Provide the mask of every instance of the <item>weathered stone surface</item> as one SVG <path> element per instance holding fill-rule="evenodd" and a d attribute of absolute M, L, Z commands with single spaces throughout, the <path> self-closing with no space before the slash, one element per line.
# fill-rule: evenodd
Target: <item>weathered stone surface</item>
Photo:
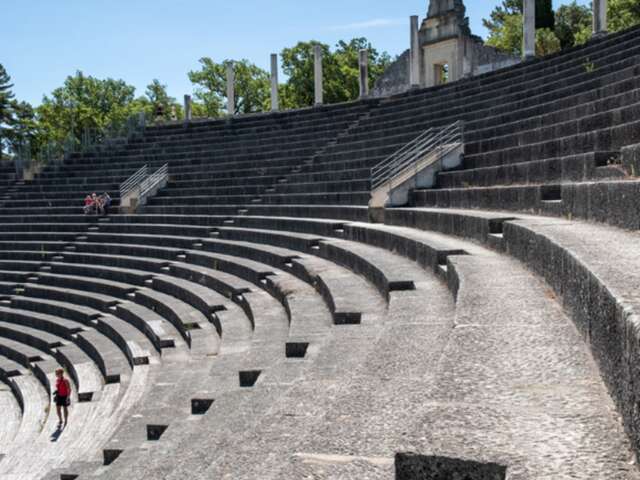
<path fill-rule="evenodd" d="M 47 167 L 33 182 L 8 186 L 0 201 L 0 380 L 9 387 L 0 394 L 9 419 L 0 430 L 0 477 L 40 480 L 43 475 L 117 479 L 393 478 L 397 453 L 413 452 L 454 471 L 464 462 L 505 467 L 509 479 L 637 479 L 638 425 L 638 182 L 631 177 L 638 126 L 640 29 L 601 38 L 560 55 L 434 89 L 416 90 L 396 97 L 273 113 L 150 127 L 130 141 L 71 156 L 64 164 Z M 388 224 L 367 224 L 371 167 L 428 129 L 462 119 L 467 122 L 465 170 L 443 173 L 441 188 L 413 193 L 415 203 L 438 207 L 387 210 L 379 217 Z M 83 216 L 75 204 L 80 191 L 117 191 L 120 183 L 146 163 L 158 166 L 171 163 L 171 183 L 137 215 Z M 57 420 L 50 407 L 54 369 L 66 365 L 73 387 L 72 424 L 51 443 Z M 455 10 L 456 2 L 439 2 L 440 11 Z M 535 211 L 536 217 L 502 210 Z"/>

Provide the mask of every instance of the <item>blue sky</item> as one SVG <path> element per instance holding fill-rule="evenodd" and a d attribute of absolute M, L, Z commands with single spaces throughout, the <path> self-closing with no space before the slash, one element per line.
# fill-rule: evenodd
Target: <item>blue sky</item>
<path fill-rule="evenodd" d="M 193 91 L 185 73 L 198 68 L 198 58 L 209 56 L 215 60 L 247 58 L 267 70 L 270 55 L 301 40 L 316 39 L 333 45 L 339 40 L 362 36 L 369 38 L 377 49 L 396 55 L 408 47 L 408 17 L 413 14 L 426 15 L 428 0 L 181 0 L 2 0 L 3 21 L 0 30 L 0 59 L 15 83 L 14 91 L 19 99 L 39 104 L 43 96 L 62 84 L 65 78 L 77 70 L 101 78 L 120 78 L 137 87 L 137 95 L 143 95 L 146 86 L 155 78 L 168 85 L 169 93 L 178 98 Z M 465 0 L 474 33 L 485 36 L 481 20 L 500 2 L 491 0 Z M 584 5 L 589 0 L 578 0 Z"/>

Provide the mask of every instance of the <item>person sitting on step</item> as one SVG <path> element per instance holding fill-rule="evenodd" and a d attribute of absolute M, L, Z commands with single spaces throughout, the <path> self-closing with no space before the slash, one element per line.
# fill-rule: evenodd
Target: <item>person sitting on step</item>
<path fill-rule="evenodd" d="M 105 216 L 108 215 L 112 200 L 108 193 L 104 192 L 100 197 L 100 213 Z"/>
<path fill-rule="evenodd" d="M 91 196 L 87 195 L 84 200 L 84 205 L 83 209 L 86 216 L 87 215 L 93 210 L 93 200 Z"/>
<path fill-rule="evenodd" d="M 93 204 L 92 213 L 96 214 L 97 215 L 100 211 L 101 206 L 100 205 L 100 199 L 94 191 L 91 196 Z"/>
<path fill-rule="evenodd" d="M 62 413 L 64 413 L 64 426 L 66 426 L 68 422 L 69 413 L 68 409 L 70 405 L 71 387 L 69 381 L 64 376 L 64 371 L 62 368 L 58 368 L 55 372 L 56 376 L 56 389 L 54 393 L 54 398 L 58 420 L 59 418 L 58 428 L 61 428 L 63 423 L 63 417 Z"/>

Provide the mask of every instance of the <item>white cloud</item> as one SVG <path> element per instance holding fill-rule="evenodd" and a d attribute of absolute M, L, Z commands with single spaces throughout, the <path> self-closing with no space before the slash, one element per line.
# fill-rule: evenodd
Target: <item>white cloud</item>
<path fill-rule="evenodd" d="M 365 21 L 341 25 L 337 25 L 329 27 L 329 30 L 337 31 L 360 30 L 386 27 L 402 25 L 406 22 L 401 19 L 388 19 L 381 18 L 377 19 L 373 19 Z"/>

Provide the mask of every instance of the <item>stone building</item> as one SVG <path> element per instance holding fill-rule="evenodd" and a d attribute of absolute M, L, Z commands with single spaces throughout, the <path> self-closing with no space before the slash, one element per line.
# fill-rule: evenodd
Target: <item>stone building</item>
<path fill-rule="evenodd" d="M 411 49 L 405 52 L 389 68 L 376 84 L 373 93 L 374 97 L 403 92 L 413 86 L 429 87 L 458 80 L 465 77 L 477 75 L 518 63 L 519 57 L 504 54 L 491 47 L 485 45 L 480 37 L 473 35 L 470 29 L 463 0 L 430 0 L 427 16 L 418 30 L 412 33 L 412 42 L 418 47 L 414 55 Z M 417 72 L 412 81 L 411 70 L 412 58 Z M 415 42 L 413 35 L 417 36 Z"/>

